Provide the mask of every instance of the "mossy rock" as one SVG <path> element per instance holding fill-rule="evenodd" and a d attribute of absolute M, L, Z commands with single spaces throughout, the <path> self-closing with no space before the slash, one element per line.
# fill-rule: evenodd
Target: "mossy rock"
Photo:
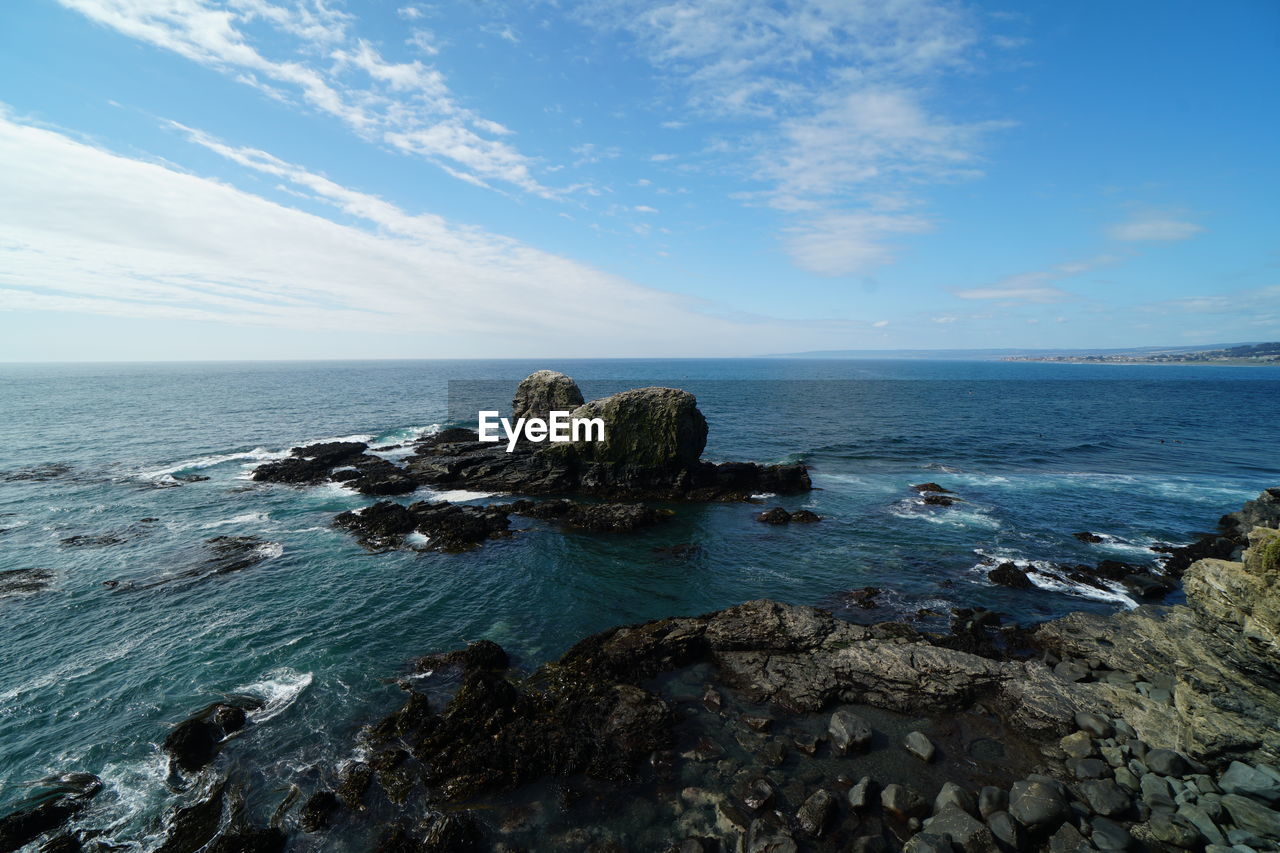
<path fill-rule="evenodd" d="M 697 407 L 696 397 L 685 391 L 671 388 L 649 387 L 625 391 L 578 407 L 572 414 L 572 418 L 601 418 L 605 425 L 605 441 L 581 441 L 573 444 L 575 455 L 586 462 L 625 465 L 636 468 L 674 468 L 690 466 L 697 463 L 705 446 L 708 432 L 707 421 Z"/>

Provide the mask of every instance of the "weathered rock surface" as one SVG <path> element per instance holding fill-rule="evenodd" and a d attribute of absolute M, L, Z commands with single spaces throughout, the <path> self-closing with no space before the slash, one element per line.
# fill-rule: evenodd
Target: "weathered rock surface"
<path fill-rule="evenodd" d="M 584 404 L 584 399 L 576 383 L 564 373 L 548 370 L 540 370 L 530 375 L 518 385 L 512 405 L 512 419 L 531 418 L 547 419 L 551 411 L 572 411 Z"/>
<path fill-rule="evenodd" d="M 34 793 L 19 803 L 17 808 L 0 818 L 0 851 L 15 851 L 63 825 L 84 808 L 102 788 L 102 781 L 90 774 L 73 773 L 42 780 Z"/>
<path fill-rule="evenodd" d="M 1205 558 L 1190 565 L 1183 578 L 1188 604 L 1165 608 L 1145 606 L 1132 611 L 1105 615 L 1077 613 L 1037 627 L 1034 641 L 1061 658 L 1092 660 L 1100 670 L 1135 675 L 1078 683 L 1078 692 L 1095 700 L 1132 726 L 1143 740 L 1171 745 L 1198 759 L 1212 761 L 1246 756 L 1274 762 L 1280 755 L 1280 734 L 1270 722 L 1280 717 L 1280 562 L 1269 559 L 1273 542 L 1280 541 L 1280 531 L 1255 527 L 1248 535 L 1249 546 L 1240 561 Z M 1276 504 L 1272 489 L 1250 504 L 1249 519 L 1270 511 Z"/>
<path fill-rule="evenodd" d="M 165 738 L 163 747 L 176 767 L 189 772 L 197 772 L 214 760 L 227 736 L 244 728 L 247 722 L 247 711 L 260 707 L 246 698 L 238 704 L 223 702 L 213 703 L 175 726 Z"/>

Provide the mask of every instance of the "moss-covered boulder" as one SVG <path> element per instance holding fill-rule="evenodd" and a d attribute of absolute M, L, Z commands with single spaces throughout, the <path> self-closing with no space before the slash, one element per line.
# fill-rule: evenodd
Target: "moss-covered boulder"
<path fill-rule="evenodd" d="M 605 441 L 579 441 L 572 446 L 578 458 L 589 463 L 626 466 L 636 469 L 678 469 L 696 465 L 705 446 L 708 432 L 707 421 L 697 407 L 696 397 L 685 391 L 671 388 L 650 387 L 626 391 L 579 406 L 572 413 L 571 418 L 601 418 L 605 425 Z"/>
<path fill-rule="evenodd" d="M 583 404 L 584 399 L 578 387 L 572 378 L 560 372 L 549 370 L 539 370 L 530 375 L 518 385 L 512 405 L 513 418 L 534 418 L 547 419 L 550 411 L 571 411 Z"/>

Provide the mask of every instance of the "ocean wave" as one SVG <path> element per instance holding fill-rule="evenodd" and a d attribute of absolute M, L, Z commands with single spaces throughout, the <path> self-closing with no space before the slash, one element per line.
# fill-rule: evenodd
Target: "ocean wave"
<path fill-rule="evenodd" d="M 982 558 L 970 571 L 980 574 L 985 581 L 987 573 L 1002 563 L 1012 563 L 1026 573 L 1028 580 L 1039 589 L 1119 605 L 1129 609 L 1137 608 L 1138 604 L 1120 583 L 1099 578 L 1097 580 L 1101 587 L 1073 580 L 1063 573 L 1063 567 L 1046 560 L 1033 560 L 1005 554 L 987 552 L 981 549 L 974 550 Z"/>
<path fill-rule="evenodd" d="M 313 675 L 309 672 L 299 672 L 286 666 L 269 671 L 262 679 L 234 689 L 233 693 L 247 695 L 264 701 L 262 707 L 249 713 L 247 718 L 256 725 L 274 718 L 291 706 L 313 682 Z"/>
<path fill-rule="evenodd" d="M 935 524 L 961 528 L 978 527 L 995 530 L 1003 527 L 1002 522 L 990 515 L 986 511 L 966 503 L 959 503 L 946 507 L 926 504 L 921 498 L 908 498 L 894 504 L 889 509 L 889 513 L 895 517 L 912 520 L 920 520 Z"/>
<path fill-rule="evenodd" d="M 168 467 L 142 473 L 138 476 L 142 479 L 163 482 L 167 479 L 181 485 L 172 475 L 191 470 L 200 470 L 217 466 L 232 462 L 258 462 L 284 458 L 289 455 L 288 451 L 271 451 L 260 446 L 251 450 L 198 457 L 182 461 Z"/>
<path fill-rule="evenodd" d="M 240 525 L 260 523 L 267 521 L 270 517 L 266 512 L 258 511 L 243 514 L 227 519 L 206 523 L 201 525 L 200 529 L 210 529 L 230 525 Z"/>

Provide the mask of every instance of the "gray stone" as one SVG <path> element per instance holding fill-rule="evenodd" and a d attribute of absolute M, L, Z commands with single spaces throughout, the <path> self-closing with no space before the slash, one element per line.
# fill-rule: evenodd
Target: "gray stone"
<path fill-rule="evenodd" d="M 863 776 L 848 792 L 847 797 L 850 807 L 856 811 L 864 810 L 869 804 L 874 793 L 875 782 L 868 776 Z"/>
<path fill-rule="evenodd" d="M 1151 835 L 1157 840 L 1176 847 L 1187 849 L 1196 848 L 1200 843 L 1200 833 L 1194 827 L 1178 818 L 1161 814 L 1154 814 L 1146 825 Z"/>
<path fill-rule="evenodd" d="M 798 853 L 798 846 L 787 830 L 773 822 L 757 819 L 751 823 L 747 836 L 746 853 Z"/>
<path fill-rule="evenodd" d="M 745 805 L 754 811 L 758 811 L 769 807 L 773 802 L 776 792 L 774 786 L 765 778 L 756 778 L 747 784 L 742 800 Z"/>
<path fill-rule="evenodd" d="M 924 828 L 931 834 L 944 835 L 949 837 L 952 843 L 966 853 L 986 853 L 995 847 L 993 836 L 989 828 L 961 808 L 953 804 L 947 806 L 924 823 Z"/>
<path fill-rule="evenodd" d="M 922 817 L 927 811 L 928 805 L 922 797 L 911 789 L 901 784 L 894 783 L 885 787 L 881 793 L 881 804 L 886 811 L 900 819 L 905 820 L 911 817 Z"/>
<path fill-rule="evenodd" d="M 1076 726 L 1096 738 L 1111 738 L 1115 731 L 1110 721 L 1098 715 L 1085 712 L 1077 712 L 1074 718 Z"/>
<path fill-rule="evenodd" d="M 803 831 L 814 837 L 822 837 L 832 822 L 838 810 L 836 799 L 831 793 L 823 789 L 819 789 L 806 800 L 797 812 L 796 817 L 797 823 Z"/>
<path fill-rule="evenodd" d="M 1144 759 L 1149 749 L 1146 743 L 1137 739 L 1129 739 L 1125 745 L 1128 749 L 1130 754 L 1134 757 L 1140 760 Z"/>
<path fill-rule="evenodd" d="M 1162 807 L 1172 810 L 1175 806 L 1169 786 L 1166 780 L 1162 777 L 1152 773 L 1149 773 L 1141 778 L 1140 786 L 1143 800 L 1153 808 Z"/>
<path fill-rule="evenodd" d="M 1124 788 L 1132 793 L 1137 793 L 1140 789 L 1140 782 L 1136 776 L 1126 767 L 1116 768 L 1114 775 L 1117 783 Z"/>
<path fill-rule="evenodd" d="M 1066 765 L 1077 779 L 1098 779 L 1108 775 L 1110 769 L 1106 763 L 1100 759 L 1094 758 L 1074 758 L 1067 760 Z"/>
<path fill-rule="evenodd" d="M 869 746 L 873 736 L 873 729 L 861 716 L 844 709 L 839 709 L 831 715 L 828 727 L 832 751 L 839 756 L 854 752 L 863 752 Z"/>
<path fill-rule="evenodd" d="M 1133 845 L 1133 838 L 1124 826 L 1105 817 L 1095 817 L 1090 822 L 1092 830 L 1091 841 L 1096 848 L 1101 851 L 1123 851 L 1131 849 Z"/>
<path fill-rule="evenodd" d="M 1048 849 L 1051 853 L 1081 853 L 1092 850 L 1092 847 L 1079 831 L 1071 823 L 1065 823 L 1050 837 Z"/>
<path fill-rule="evenodd" d="M 1111 746 L 1104 746 L 1100 748 L 1101 757 L 1113 768 L 1119 768 L 1125 766 L 1125 761 L 1121 747 Z"/>
<path fill-rule="evenodd" d="M 1117 718 L 1114 722 L 1114 726 L 1117 737 L 1124 739 L 1136 738 L 1136 731 L 1125 721 Z"/>
<path fill-rule="evenodd" d="M 1111 779 L 1085 781 L 1081 783 L 1080 788 L 1082 794 L 1092 810 L 1097 814 L 1107 817 L 1115 817 L 1127 811 L 1130 805 L 1130 797 Z"/>
<path fill-rule="evenodd" d="M 914 756 L 927 763 L 933 759 L 935 752 L 935 747 L 928 737 L 918 731 L 913 731 L 906 736 L 903 741 L 903 747 Z"/>
<path fill-rule="evenodd" d="M 891 853 L 891 849 L 887 841 L 881 835 L 866 835 L 854 839 L 849 848 L 849 853 Z"/>
<path fill-rule="evenodd" d="M 933 810 L 936 815 L 949 806 L 957 807 L 969 815 L 976 815 L 978 811 L 977 801 L 972 792 L 956 783 L 948 781 L 944 783 L 934 801 Z"/>
<path fill-rule="evenodd" d="M 1183 804 L 1177 809 L 1177 814 L 1194 826 L 1208 843 L 1215 844 L 1226 844 L 1225 837 L 1215 823 L 1203 809 L 1194 804 Z"/>
<path fill-rule="evenodd" d="M 1260 769 L 1255 768 L 1238 761 L 1233 761 L 1228 768 L 1219 778 L 1218 783 L 1222 791 L 1232 794 L 1245 795 L 1271 805 L 1280 800 L 1280 780 Z"/>
<path fill-rule="evenodd" d="M 1004 811 L 999 811 L 991 814 L 987 819 L 987 823 L 993 835 L 1006 849 L 1017 850 L 1023 850 L 1022 844 L 1024 833 L 1022 827 L 1011 815 Z"/>
<path fill-rule="evenodd" d="M 1174 750 L 1164 749 L 1151 749 L 1143 760 L 1150 770 L 1163 776 L 1180 777 L 1186 774 L 1189 768 L 1186 761 L 1182 755 Z"/>
<path fill-rule="evenodd" d="M 574 380 L 562 373 L 549 370 L 539 370 L 526 378 L 518 385 L 512 406 L 513 422 L 517 418 L 537 418 L 546 419 L 551 411 L 572 411 L 584 403 L 583 397 Z"/>
<path fill-rule="evenodd" d="M 1280 838 L 1280 813 L 1238 794 L 1227 794 L 1222 796 L 1221 803 L 1237 826 L 1262 836 L 1273 838 Z"/>
<path fill-rule="evenodd" d="M 1052 829 L 1068 818 L 1070 814 L 1070 809 L 1067 799 L 1059 788 L 1047 782 L 1032 780 L 1022 780 L 1014 783 L 1011 788 L 1009 814 L 1025 826 L 1035 829 Z"/>
<path fill-rule="evenodd" d="M 1079 682 L 1084 680 L 1089 677 L 1090 673 L 1088 667 L 1076 661 L 1062 661 L 1055 666 L 1053 672 L 1059 677 L 1070 682 Z"/>
<path fill-rule="evenodd" d="M 1084 731 L 1077 731 L 1060 739 L 1059 744 L 1065 753 L 1071 758 L 1086 758 L 1095 755 L 1095 746 L 1089 733 Z"/>
<path fill-rule="evenodd" d="M 983 819 L 988 819 L 996 812 L 1007 811 L 1009 800 L 1008 793 L 1002 789 L 994 786 L 986 786 L 981 789 L 978 800 L 979 813 Z"/>
<path fill-rule="evenodd" d="M 903 853 L 953 853 L 953 848 L 951 840 L 948 836 L 921 832 L 912 836 L 903 847 Z"/>

